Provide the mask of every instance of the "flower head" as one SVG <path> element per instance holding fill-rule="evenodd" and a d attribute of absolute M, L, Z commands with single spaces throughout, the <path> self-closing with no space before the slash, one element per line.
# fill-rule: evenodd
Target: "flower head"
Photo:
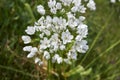
<path fill-rule="evenodd" d="M 91 9 L 89 10 L 94 10 L 96 9 L 95 4 L 93 0 L 85 0 L 83 1 L 88 2 L 87 5 L 84 4 L 82 0 L 48 0 L 47 7 L 45 7 L 42 5 L 38 5 L 37 8 L 38 13 L 42 14 L 39 20 L 35 22 L 34 26 L 28 26 L 26 30 L 24 31 L 29 35 L 23 35 L 22 38 L 23 42 L 24 40 L 24 44 L 28 44 L 30 43 L 34 45 L 35 47 L 30 46 L 28 45 L 23 48 L 23 50 L 28 52 L 30 53 L 26 56 L 29 58 L 34 58 L 36 63 L 40 65 L 41 65 L 46 61 L 50 60 L 51 62 L 60 64 L 65 63 L 70 64 L 72 63 L 71 60 L 77 60 L 77 55 L 80 55 L 77 53 L 85 53 L 88 49 L 87 41 L 84 39 L 87 37 L 88 31 L 88 27 L 84 22 L 84 21 L 86 18 L 86 17 L 81 15 L 86 12 L 87 7 Z M 67 10 L 66 7 L 69 7 Z M 35 45 L 34 43 L 35 41 Z M 49 12 L 46 12 L 47 11 Z"/>

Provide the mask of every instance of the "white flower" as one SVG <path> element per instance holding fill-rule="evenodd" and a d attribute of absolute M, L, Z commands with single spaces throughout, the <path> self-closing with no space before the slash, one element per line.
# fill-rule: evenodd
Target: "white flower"
<path fill-rule="evenodd" d="M 54 25 L 57 25 L 59 21 L 59 18 L 55 16 L 55 18 L 54 16 L 52 21 Z"/>
<path fill-rule="evenodd" d="M 27 58 L 31 58 L 37 53 L 31 52 L 30 52 L 27 56 Z"/>
<path fill-rule="evenodd" d="M 62 39 L 63 40 L 63 44 L 67 44 L 67 43 L 71 42 L 72 38 L 73 40 L 73 35 L 70 35 L 72 34 L 68 31 L 70 30 L 66 30 L 66 32 L 62 32 L 61 40 Z"/>
<path fill-rule="evenodd" d="M 80 24 L 77 28 L 77 32 L 80 36 L 79 35 L 79 39 L 81 35 L 81 39 L 84 37 L 86 37 L 88 33 L 88 29 L 87 28 L 88 26 L 84 24 Z M 77 37 L 76 36 L 76 38 L 77 38 Z"/>
<path fill-rule="evenodd" d="M 85 17 L 84 16 L 80 16 L 79 19 L 80 23 L 81 22 L 85 20 Z"/>
<path fill-rule="evenodd" d="M 42 33 L 38 35 L 40 36 L 38 37 L 43 38 L 44 37 L 44 33 Z"/>
<path fill-rule="evenodd" d="M 32 46 L 25 46 L 23 49 L 23 51 L 27 51 L 30 52 L 32 48 Z"/>
<path fill-rule="evenodd" d="M 73 14 L 70 12 L 66 13 L 67 15 L 67 17 L 68 19 L 75 18 Z"/>
<path fill-rule="evenodd" d="M 65 19 L 61 17 L 60 17 L 58 21 L 58 25 L 60 30 L 65 30 L 67 25 L 66 19 Z"/>
<path fill-rule="evenodd" d="M 73 0 L 60 0 L 63 4 L 65 6 L 70 6 L 70 5 L 72 1 Z"/>
<path fill-rule="evenodd" d="M 62 63 L 63 60 L 62 57 L 61 57 L 57 54 L 55 54 L 52 58 L 52 62 L 55 63 L 57 61 L 58 64 Z"/>
<path fill-rule="evenodd" d="M 22 37 L 23 42 L 24 40 L 24 44 L 27 44 L 31 42 L 31 40 L 30 36 L 25 35 L 23 36 Z"/>
<path fill-rule="evenodd" d="M 83 37 L 84 36 L 78 35 L 77 35 L 75 39 L 77 40 L 75 41 L 81 41 Z"/>
<path fill-rule="evenodd" d="M 94 5 L 96 5 L 94 1 L 93 0 L 89 0 L 88 4 L 87 2 L 87 7 L 91 9 L 89 10 L 96 10 L 96 6 Z"/>
<path fill-rule="evenodd" d="M 49 30 L 46 29 L 42 31 L 48 36 L 50 36 L 50 34 L 51 34 Z"/>
<path fill-rule="evenodd" d="M 31 50 L 31 51 L 27 56 L 27 58 L 31 58 L 35 55 L 38 50 L 36 47 L 32 47 Z"/>
<path fill-rule="evenodd" d="M 58 57 L 57 60 L 58 65 L 59 64 L 62 63 L 63 60 L 62 57 Z"/>
<path fill-rule="evenodd" d="M 56 0 L 49 0 L 48 5 L 48 6 L 50 9 L 51 13 L 56 14 L 57 10 L 56 6 L 55 8 L 56 4 Z M 59 8 L 59 5 L 58 6 Z"/>
<path fill-rule="evenodd" d="M 45 57 L 45 59 L 48 59 L 46 60 L 50 59 L 50 55 L 48 51 L 44 51 L 44 53 L 43 57 Z"/>
<path fill-rule="evenodd" d="M 44 39 L 42 40 L 40 40 L 40 49 L 45 49 L 49 47 L 50 47 L 50 40 L 47 39 L 49 38 L 44 37 Z"/>
<path fill-rule="evenodd" d="M 37 11 L 41 14 L 44 15 L 45 14 L 45 10 L 43 6 L 42 5 L 38 5 L 37 7 Z"/>
<path fill-rule="evenodd" d="M 116 3 L 116 0 L 110 0 L 111 3 Z"/>
<path fill-rule="evenodd" d="M 78 24 L 77 19 L 73 18 L 72 18 L 68 20 L 68 24 L 70 28 L 71 27 L 73 29 L 75 29 Z"/>
<path fill-rule="evenodd" d="M 52 21 L 52 20 L 51 16 L 46 16 L 46 19 L 47 23 L 51 23 Z"/>
<path fill-rule="evenodd" d="M 33 53 L 39 52 L 38 51 L 37 47 L 33 47 L 31 50 L 32 54 Z"/>
<path fill-rule="evenodd" d="M 54 46 L 54 45 L 58 45 L 59 39 L 58 40 L 58 35 L 59 34 L 55 33 L 51 36 L 50 41 L 51 41 L 50 44 Z"/>
<path fill-rule="evenodd" d="M 81 0 L 73 0 L 72 4 L 73 2 L 75 6 L 80 6 L 81 4 Z"/>
<path fill-rule="evenodd" d="M 54 64 L 59 57 L 58 53 L 57 55 L 56 53 L 52 58 L 52 61 Z"/>
<path fill-rule="evenodd" d="M 60 45 L 60 50 L 64 50 L 65 49 L 65 45 Z"/>
<path fill-rule="evenodd" d="M 52 8 L 50 9 L 51 13 L 56 14 L 57 10 L 56 8 Z"/>
<path fill-rule="evenodd" d="M 28 26 L 26 30 L 25 31 L 27 34 L 32 35 L 35 33 L 35 28 L 32 26 Z"/>
<path fill-rule="evenodd" d="M 58 2 L 56 5 L 57 10 L 58 9 L 61 9 L 62 7 L 61 3 Z"/>
<path fill-rule="evenodd" d="M 52 47 L 54 51 L 57 51 L 58 49 L 60 40 L 58 38 L 58 34 L 56 33 L 52 35 L 50 39 L 51 49 Z"/>
<path fill-rule="evenodd" d="M 77 54 L 75 50 L 70 50 L 67 55 L 68 57 L 68 59 L 72 59 L 77 60 Z"/>
<path fill-rule="evenodd" d="M 86 11 L 86 7 L 83 6 L 85 5 L 81 5 L 81 7 L 80 5 L 78 11 L 82 13 L 85 13 Z"/>
<path fill-rule="evenodd" d="M 36 57 L 35 59 L 35 63 L 38 63 L 40 65 L 44 64 L 43 63 L 40 58 Z"/>
<path fill-rule="evenodd" d="M 35 59 L 35 63 L 37 63 L 41 61 L 37 56 Z"/>
<path fill-rule="evenodd" d="M 57 0 L 49 0 L 48 4 L 49 8 L 51 8 L 55 7 L 56 1 Z"/>
<path fill-rule="evenodd" d="M 73 14 L 70 12 L 67 13 L 68 23 L 67 21 L 69 28 L 70 26 L 73 30 L 78 24 L 78 20 L 75 18 L 74 14 Z"/>
<path fill-rule="evenodd" d="M 77 42 L 76 42 L 74 46 L 77 51 L 81 53 L 85 53 L 88 49 L 89 48 L 87 44 L 87 41 L 86 40 L 82 40 Z"/>
<path fill-rule="evenodd" d="M 78 7 L 77 6 L 73 6 L 71 9 L 72 12 L 77 12 L 78 11 Z"/>

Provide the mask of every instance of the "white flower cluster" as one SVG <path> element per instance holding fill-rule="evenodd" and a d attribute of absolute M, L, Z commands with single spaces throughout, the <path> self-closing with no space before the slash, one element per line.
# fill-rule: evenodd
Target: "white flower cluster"
<path fill-rule="evenodd" d="M 28 44 L 31 43 L 32 40 L 31 39 L 33 36 L 37 34 L 37 36 L 39 37 L 35 38 L 39 40 L 38 46 L 37 44 L 36 47 L 29 46 L 25 46 L 23 49 L 24 51 L 28 51 L 30 53 L 26 56 L 29 58 L 30 58 L 34 57 L 35 61 L 35 63 L 38 63 L 39 65 L 43 64 L 43 60 L 51 60 L 51 62 L 60 64 L 64 62 L 70 64 L 71 62 L 71 60 L 77 60 L 77 55 L 80 53 L 85 53 L 88 49 L 87 41 L 84 39 L 87 37 L 88 31 L 88 26 L 82 22 L 85 20 L 85 17 L 81 14 L 86 12 L 87 7 L 91 9 L 91 10 L 95 10 L 96 9 L 95 4 L 93 0 L 88 0 L 90 1 L 85 0 L 86 3 L 86 1 L 88 2 L 86 6 L 83 4 L 81 0 L 49 0 L 48 3 L 49 10 L 48 14 L 42 5 L 37 6 L 37 11 L 43 16 L 36 22 L 35 22 L 34 26 L 28 26 L 26 30 L 24 31 L 29 35 L 23 35 L 22 38 L 23 42 L 24 40 L 24 44 Z M 58 18 L 57 13 L 61 13 L 62 15 L 61 14 Z M 50 15 L 49 14 L 49 13 L 53 14 L 52 16 Z"/>

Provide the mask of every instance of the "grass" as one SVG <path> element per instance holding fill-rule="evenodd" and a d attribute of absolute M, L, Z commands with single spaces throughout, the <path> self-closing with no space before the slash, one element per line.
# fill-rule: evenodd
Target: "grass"
<path fill-rule="evenodd" d="M 88 40 L 90 48 L 86 54 L 80 54 L 79 59 L 73 67 L 75 67 L 71 69 L 69 66 L 69 70 L 65 70 L 68 72 L 63 73 L 69 75 L 68 77 L 64 77 L 64 76 L 60 74 L 60 71 L 56 72 L 52 71 L 47 71 L 47 70 L 44 66 L 43 68 L 39 67 L 35 64 L 34 63 L 32 59 L 27 59 L 26 57 L 27 53 L 23 52 L 22 48 L 24 45 L 21 39 L 21 35 L 25 34 L 24 31 L 28 25 L 33 25 L 33 22 L 38 19 L 40 15 L 36 12 L 36 6 L 42 1 L 43 5 L 45 3 L 41 0 L 32 1 L 30 0 L 0 0 L 0 80 L 43 80 L 46 76 L 46 72 L 49 72 L 49 76 L 52 76 L 50 80 L 65 80 L 63 79 L 70 80 L 77 80 L 81 79 L 82 80 L 120 80 L 120 29 L 120 3 L 114 4 L 110 4 L 109 1 L 100 0 L 96 0 L 97 10 L 94 12 L 90 12 L 84 15 L 88 17 L 87 18 L 86 22 L 89 26 L 89 31 Z M 81 70 L 80 63 L 83 67 L 83 70 Z"/>

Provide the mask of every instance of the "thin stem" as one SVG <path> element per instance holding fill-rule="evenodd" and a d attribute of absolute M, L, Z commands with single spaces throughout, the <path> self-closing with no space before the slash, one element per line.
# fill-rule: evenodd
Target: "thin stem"
<path fill-rule="evenodd" d="M 86 54 L 81 61 L 80 64 L 81 65 L 85 59 L 86 59 L 90 52 L 93 48 L 99 38 L 103 31 L 107 26 L 114 12 L 112 12 L 105 24 L 101 29 L 95 38 L 91 45 L 89 50 L 88 50 Z"/>
<path fill-rule="evenodd" d="M 36 20 L 33 13 L 31 8 L 29 4 L 27 3 L 24 4 L 26 8 L 32 19 L 32 22 L 35 22 Z"/>
<path fill-rule="evenodd" d="M 100 74 L 108 72 L 110 69 L 111 71 L 113 67 L 114 69 L 119 63 L 120 65 L 120 60 L 118 60 L 115 64 L 111 66 L 104 71 L 100 73 Z"/>
<path fill-rule="evenodd" d="M 20 70 L 9 67 L 1 65 L 0 64 L 0 68 L 8 70 L 13 71 L 17 73 L 19 73 L 23 75 L 28 76 L 34 78 L 36 78 L 37 80 L 38 76 L 25 72 Z"/>
<path fill-rule="evenodd" d="M 106 53 L 112 49 L 120 43 L 120 40 L 118 41 L 112 45 L 103 52 L 92 61 L 84 68 L 87 68 L 92 64 L 98 59 L 100 59 L 98 58 L 102 56 L 106 54 L 104 53 Z"/>
<path fill-rule="evenodd" d="M 113 74 L 112 76 L 106 77 L 108 78 L 104 80 L 112 80 L 116 77 L 120 75 L 120 73 L 116 73 L 118 74 Z"/>

